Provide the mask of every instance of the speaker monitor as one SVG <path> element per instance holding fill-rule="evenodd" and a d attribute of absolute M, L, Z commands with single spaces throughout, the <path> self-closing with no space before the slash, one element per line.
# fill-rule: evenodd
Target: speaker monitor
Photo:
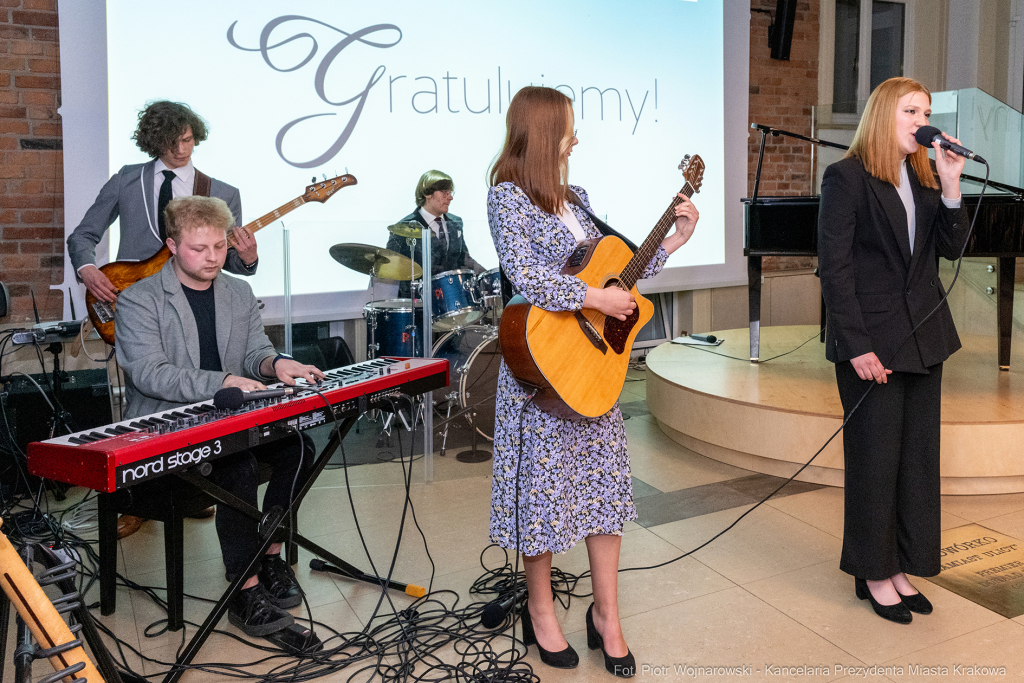
<path fill-rule="evenodd" d="M 797 0 L 778 0 L 769 42 L 772 59 L 789 60 L 794 28 Z"/>
<path fill-rule="evenodd" d="M 8 384 L 0 386 L 0 390 L 6 393 L 5 401 L 8 422 L 12 431 L 15 444 L 24 452 L 29 442 L 48 440 L 53 419 L 53 411 L 35 384 L 20 376 L 14 376 Z M 112 420 L 105 369 L 67 371 L 62 387 L 62 404 L 67 411 L 75 429 L 82 430 L 108 425 Z M 47 381 L 53 377 L 35 374 L 31 376 L 44 390 L 48 388 Z M 5 429 L 4 425 L 0 422 L 0 429 Z"/>

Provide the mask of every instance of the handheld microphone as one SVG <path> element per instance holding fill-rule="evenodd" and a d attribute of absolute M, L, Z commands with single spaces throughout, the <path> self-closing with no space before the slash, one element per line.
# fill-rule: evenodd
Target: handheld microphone
<path fill-rule="evenodd" d="M 515 590 L 501 596 L 487 604 L 484 608 L 481 617 L 481 625 L 487 629 L 494 629 L 500 625 L 517 604 L 525 600 L 526 594 L 526 590 Z"/>
<path fill-rule="evenodd" d="M 931 147 L 933 141 L 938 141 L 941 148 L 950 150 L 959 155 L 980 163 L 987 163 L 985 159 L 962 146 L 947 140 L 943 137 L 940 130 L 933 126 L 922 126 L 916 131 L 915 136 L 916 141 L 921 145 L 927 147 Z"/>
<path fill-rule="evenodd" d="M 236 410 L 246 403 L 258 400 L 273 398 L 292 395 L 296 392 L 296 387 L 283 387 L 272 389 L 253 391 L 244 391 L 237 387 L 229 387 L 218 390 L 213 397 L 213 404 L 217 409 Z"/>
<path fill-rule="evenodd" d="M 717 342 L 717 338 L 715 335 L 695 334 L 691 334 L 690 337 L 692 339 L 713 344 L 713 343 Z"/>

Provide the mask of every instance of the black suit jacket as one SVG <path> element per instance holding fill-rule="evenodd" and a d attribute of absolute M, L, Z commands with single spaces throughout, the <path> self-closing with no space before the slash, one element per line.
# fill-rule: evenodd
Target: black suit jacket
<path fill-rule="evenodd" d="M 435 237 L 431 230 L 431 276 L 451 270 L 470 268 L 476 273 L 483 272 L 483 267 L 472 259 L 465 244 L 462 218 L 449 213 L 444 215 L 448 236 L 447 249 L 443 237 Z M 387 248 L 409 257 L 410 247 L 406 238 L 391 234 L 387 243 Z M 430 229 L 418 208 L 409 215 L 401 219 L 401 223 L 415 221 L 428 230 Z M 409 283 L 404 281 L 399 284 L 399 298 L 406 298 L 410 296 Z M 415 262 L 422 265 L 422 245 L 417 241 L 416 249 L 412 257 Z"/>
<path fill-rule="evenodd" d="M 901 348 L 899 344 L 940 302 L 945 292 L 938 276 L 938 255 L 952 260 L 958 258 L 968 235 L 969 223 L 966 208 L 949 209 L 942 203 L 940 190 L 922 187 L 909 163 L 908 172 L 916 210 L 916 233 L 913 254 L 910 248 L 906 211 L 895 187 L 870 175 L 857 157 L 850 157 L 827 167 L 822 181 L 818 231 L 818 253 L 822 292 L 827 307 L 826 358 L 836 364 L 873 351 L 887 368 L 896 371 L 919 372 L 946 359 L 961 346 L 948 306 L 944 303 Z"/>

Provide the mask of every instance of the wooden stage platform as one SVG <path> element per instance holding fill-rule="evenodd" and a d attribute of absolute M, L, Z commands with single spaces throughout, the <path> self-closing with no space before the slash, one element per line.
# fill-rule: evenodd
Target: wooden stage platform
<path fill-rule="evenodd" d="M 789 478 L 842 425 L 842 412 L 832 364 L 826 360 L 814 326 L 762 327 L 760 357 L 767 358 L 789 351 L 813 337 L 812 341 L 789 355 L 759 364 L 727 358 L 694 348 L 668 343 L 654 349 L 648 356 L 647 404 L 663 431 L 680 444 L 707 457 L 761 473 Z M 995 337 L 961 335 L 964 347 L 944 365 L 941 452 L 942 493 L 963 495 L 1024 492 L 1024 361 L 1007 371 L 998 370 Z M 843 450 L 841 433 L 800 476 L 800 480 L 836 486 L 843 486 Z M 742 359 L 748 358 L 748 333 L 746 328 L 713 332 L 726 342 L 708 350 Z"/>

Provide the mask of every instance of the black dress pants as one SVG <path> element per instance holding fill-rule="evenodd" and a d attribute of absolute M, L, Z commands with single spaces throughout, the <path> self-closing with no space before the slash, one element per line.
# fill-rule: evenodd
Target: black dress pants
<path fill-rule="evenodd" d="M 893 372 L 885 384 L 875 386 L 847 424 L 843 436 L 845 456 L 845 510 L 843 546 L 840 569 L 856 577 L 869 580 L 881 580 L 902 572 L 919 576 L 934 576 L 940 572 L 940 498 L 939 447 L 941 417 L 941 385 L 942 363 L 928 368 L 928 374 Z M 868 388 L 870 381 L 861 380 L 849 362 L 836 364 L 837 383 L 845 415 L 849 412 Z"/>
<path fill-rule="evenodd" d="M 295 494 L 304 484 L 316 455 L 312 441 L 304 435 L 291 437 L 257 447 L 214 461 L 213 470 L 208 478 L 214 483 L 257 508 L 257 489 L 259 485 L 259 465 L 264 462 L 273 467 L 261 510 L 265 513 L 276 506 L 286 510 Z M 260 545 L 257 522 L 225 504 L 219 504 L 216 517 L 216 526 L 227 576 L 230 581 L 245 571 L 248 560 Z M 278 527 L 273 537 L 274 542 L 285 542 L 287 534 L 283 527 Z"/>

